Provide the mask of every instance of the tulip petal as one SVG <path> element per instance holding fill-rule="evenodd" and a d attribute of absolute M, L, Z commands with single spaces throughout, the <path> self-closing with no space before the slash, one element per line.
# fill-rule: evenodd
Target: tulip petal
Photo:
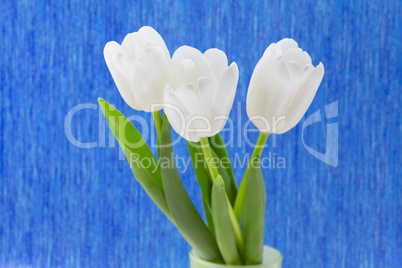
<path fill-rule="evenodd" d="M 293 84 L 295 84 L 298 79 L 299 79 L 302 74 L 303 70 L 302 67 L 298 61 L 297 61 L 289 60 L 291 61 L 287 61 L 286 63 L 289 73 L 291 79 Z"/>
<path fill-rule="evenodd" d="M 200 136 L 208 136 L 198 132 L 210 128 L 210 124 L 206 117 L 201 114 L 195 90 L 191 84 L 184 84 L 178 89 L 165 95 L 165 105 L 164 110 L 173 128 L 179 135 L 187 140 L 194 142 L 198 142 L 200 140 Z"/>
<path fill-rule="evenodd" d="M 298 48 L 291 48 L 282 53 L 283 59 L 283 60 L 287 62 L 290 61 L 296 61 L 300 63 L 301 67 L 303 67 L 307 64 L 309 64 L 309 63 L 306 58 L 302 49 Z"/>
<path fill-rule="evenodd" d="M 305 65 L 301 75 L 300 76 L 298 80 L 296 86 L 295 84 L 295 88 L 299 89 L 302 84 L 306 81 L 311 74 L 314 69 L 315 69 L 313 65 L 309 64 L 307 65 Z"/>
<path fill-rule="evenodd" d="M 247 113 L 249 117 L 253 122 L 261 131 L 267 132 L 268 127 L 270 132 L 274 131 L 275 121 L 282 116 L 284 111 L 287 106 L 288 100 L 291 95 L 292 89 L 292 82 L 286 64 L 278 54 L 265 54 L 257 64 L 253 73 L 250 83 L 247 96 Z M 265 118 L 266 122 L 259 120 L 252 120 L 256 117 L 260 117 Z M 269 127 L 265 124 L 269 122 Z"/>
<path fill-rule="evenodd" d="M 173 128 L 180 136 L 185 137 L 185 132 L 184 134 L 186 124 L 186 120 L 185 115 L 189 113 L 189 112 L 185 106 L 182 102 L 176 95 L 170 85 L 167 85 L 164 90 L 164 96 L 163 94 L 164 104 L 164 112 L 168 118 L 170 123 Z"/>
<path fill-rule="evenodd" d="M 263 56 L 267 55 L 268 54 L 279 54 L 283 53 L 281 51 L 280 45 L 279 47 L 276 43 L 273 43 L 269 45 L 264 52 Z"/>
<path fill-rule="evenodd" d="M 313 100 L 324 75 L 324 67 L 321 62 L 311 73 L 304 83 L 301 85 L 299 90 L 295 94 L 293 99 L 293 103 L 290 103 L 287 113 L 286 123 L 286 127 L 279 130 L 279 134 L 287 131 L 294 127 L 301 119 L 303 117 Z"/>
<path fill-rule="evenodd" d="M 193 85 L 189 83 L 185 83 L 187 84 L 184 84 L 174 91 L 174 95 L 179 99 L 181 103 L 180 107 L 177 108 L 182 109 L 183 109 L 184 114 L 193 115 L 197 115 L 201 114 L 201 109 L 197 92 Z"/>
<path fill-rule="evenodd" d="M 163 50 L 159 47 L 154 46 L 145 50 L 144 52 L 144 56 L 140 58 L 136 61 L 135 67 L 132 79 L 131 90 L 144 111 L 151 112 L 156 108 L 161 109 L 151 105 L 161 105 L 163 102 L 163 91 L 167 83 L 172 84 L 173 76 L 171 72 L 170 65 L 165 56 Z"/>
<path fill-rule="evenodd" d="M 282 51 L 283 52 L 284 52 L 291 48 L 297 48 L 298 46 L 297 42 L 294 40 L 289 38 L 285 38 L 276 43 L 278 45 L 279 45 Z"/>
<path fill-rule="evenodd" d="M 292 80 L 293 90 L 297 90 L 301 87 L 299 86 L 304 83 L 314 69 L 313 65 L 309 64 L 308 64 L 303 67 L 296 61 L 289 61 L 286 63 Z M 290 102 L 291 104 L 292 99 L 292 97 Z"/>
<path fill-rule="evenodd" d="M 210 49 L 209 49 L 204 53 L 203 57 L 204 56 L 208 62 L 213 74 L 215 78 L 219 81 L 224 73 L 228 66 L 228 61 L 225 53 L 222 51 L 218 49 L 214 48 Z"/>
<path fill-rule="evenodd" d="M 118 67 L 121 65 L 121 54 L 119 56 L 120 46 L 117 42 L 111 41 L 106 44 L 104 50 L 104 56 L 105 60 L 110 72 L 121 95 L 124 101 L 132 108 L 136 110 L 142 110 L 140 106 L 132 93 L 130 89 L 130 81 L 124 73 L 120 72 Z"/>
<path fill-rule="evenodd" d="M 151 42 L 153 46 L 157 46 L 161 47 L 163 51 L 168 58 L 170 58 L 170 54 L 165 43 L 163 39 L 157 31 L 151 27 L 147 26 L 144 26 L 137 32 L 142 33 L 146 40 Z"/>
<path fill-rule="evenodd" d="M 303 52 L 304 56 L 304 61 L 307 65 L 308 64 L 312 65 L 312 61 L 310 55 L 306 52 L 305 51 Z"/>
<path fill-rule="evenodd" d="M 217 81 L 212 78 L 208 77 L 202 77 L 198 79 L 198 96 L 200 104 L 200 113 L 205 116 L 209 118 L 211 117 L 215 100 L 216 99 L 217 89 L 219 85 Z"/>
<path fill-rule="evenodd" d="M 197 83 L 198 76 L 197 69 L 195 64 L 191 59 L 187 58 L 185 58 L 178 63 L 174 71 L 174 77 L 175 85 L 178 87 L 186 83 L 190 83 L 194 85 L 198 84 Z"/>
<path fill-rule="evenodd" d="M 255 125 L 263 132 L 268 132 L 280 134 L 287 131 L 298 123 L 310 105 L 316 93 L 324 74 L 324 68 L 322 64 L 314 68 L 309 54 L 301 49 L 293 39 L 283 39 L 275 44 L 271 44 L 265 51 L 263 56 L 256 66 L 251 79 L 247 96 L 247 114 Z"/>
<path fill-rule="evenodd" d="M 212 78 L 214 77 L 211 71 L 212 71 L 210 65 L 207 60 L 203 55 L 202 57 L 200 57 L 197 64 L 197 68 L 198 76 L 201 77 L 208 77 Z"/>
<path fill-rule="evenodd" d="M 188 46 L 181 46 L 175 51 L 172 57 L 172 62 L 174 69 L 178 63 L 184 59 L 189 58 L 197 65 L 199 59 L 202 55 L 202 53 L 198 50 L 192 47 Z"/>
<path fill-rule="evenodd" d="M 123 51 L 128 55 L 134 56 L 136 60 L 140 57 L 144 56 L 144 51 L 149 48 L 153 46 L 159 46 L 163 51 L 166 57 L 170 59 L 170 55 L 165 43 L 161 36 L 151 27 L 147 26 L 143 26 L 138 32 L 134 32 L 127 35 L 124 39 L 121 46 Z"/>
<path fill-rule="evenodd" d="M 123 41 L 121 45 L 122 51 L 127 57 L 127 55 L 134 56 L 135 59 L 137 59 L 143 55 L 142 50 L 143 42 L 142 38 L 142 34 L 138 33 L 139 32 L 135 32 L 133 33 L 127 34 L 123 40 Z"/>
<path fill-rule="evenodd" d="M 214 111 L 214 115 L 222 116 L 228 116 L 232 107 L 236 92 L 239 76 L 239 72 L 237 64 L 234 61 L 226 70 L 222 76 L 221 81 L 220 79 L 219 87 L 216 94 Z"/>
<path fill-rule="evenodd" d="M 171 92 L 164 98 L 165 104 L 170 104 L 169 101 L 176 102 L 179 107 L 183 107 L 182 111 L 186 121 L 184 129 L 179 129 L 179 124 L 172 123 L 173 128 L 183 137 L 188 140 L 194 142 L 198 142 L 201 137 L 208 137 L 212 136 L 221 129 L 226 121 L 220 118 L 219 124 L 214 121 L 215 116 L 223 115 L 227 115 L 233 103 L 234 96 L 238 79 L 238 72 L 237 65 L 233 64 L 228 69 L 226 55 L 221 51 L 217 49 L 210 49 L 203 54 L 196 49 L 188 46 L 182 46 L 176 50 L 172 57 L 172 64 L 174 67 L 174 77 L 176 90 Z M 167 116 L 172 117 L 171 112 L 167 112 Z M 221 109 L 217 115 L 217 106 Z M 220 92 L 219 97 L 216 95 Z"/>

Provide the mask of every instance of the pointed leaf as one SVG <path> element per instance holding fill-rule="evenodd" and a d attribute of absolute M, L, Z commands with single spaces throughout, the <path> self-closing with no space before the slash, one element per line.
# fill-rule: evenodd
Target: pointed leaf
<path fill-rule="evenodd" d="M 248 265 L 261 264 L 263 259 L 264 232 L 265 228 L 265 217 L 266 195 L 266 189 L 261 170 L 259 157 L 252 158 L 252 162 L 248 174 L 247 186 L 246 186 L 242 220 L 243 220 L 245 239 L 245 264 Z"/>
<path fill-rule="evenodd" d="M 211 204 L 207 204 L 207 203 L 203 198 L 203 205 L 205 213 L 206 221 L 207 219 L 207 225 L 213 237 L 216 237 L 214 225 L 212 215 L 212 211 Z"/>
<path fill-rule="evenodd" d="M 192 162 L 198 182 L 201 189 L 205 214 L 207 221 L 208 227 L 214 236 L 215 234 L 211 213 L 211 197 L 212 183 L 207 168 L 204 155 L 200 149 L 200 142 L 196 143 L 188 141 L 188 148 L 192 161 Z"/>
<path fill-rule="evenodd" d="M 217 156 L 220 160 L 220 163 L 221 169 L 225 169 L 227 175 L 229 179 L 230 184 L 226 186 L 227 192 L 228 192 L 228 196 L 232 204 L 234 204 L 235 200 L 234 200 L 237 194 L 237 190 L 238 190 L 231 162 L 224 142 L 220 134 L 219 133 L 214 136 L 209 138 L 209 143 L 212 150 Z M 220 170 L 220 174 L 222 174 Z"/>
<path fill-rule="evenodd" d="M 216 241 L 202 219 L 187 193 L 183 185 L 178 171 L 176 167 L 171 140 L 171 134 L 170 125 L 166 116 L 163 116 L 163 122 L 161 144 L 161 157 L 160 162 L 162 178 L 168 207 L 176 223 L 176 225 L 183 236 L 199 256 L 203 259 L 212 262 L 222 263 L 222 259 Z"/>
<path fill-rule="evenodd" d="M 225 184 L 220 174 L 215 180 L 213 185 L 212 194 L 212 213 L 215 229 L 217 242 L 225 263 L 231 265 L 240 265 L 242 264 L 239 252 L 237 247 L 235 235 L 229 215 L 228 200 L 226 194 L 225 188 Z"/>
<path fill-rule="evenodd" d="M 221 175 L 225 184 L 225 189 L 228 197 L 232 205 L 234 204 L 236 197 L 237 189 L 234 187 L 236 187 L 230 177 L 224 163 L 221 162 L 217 164 L 218 173 Z M 220 162 L 221 160 L 213 150 L 213 156 L 219 159 Z"/>
<path fill-rule="evenodd" d="M 98 101 L 101 108 L 112 131 L 122 148 L 128 150 L 123 150 L 126 155 L 127 159 L 131 159 L 133 161 L 137 161 L 135 166 L 144 166 L 147 170 L 153 179 L 154 178 L 158 185 L 163 189 L 159 165 L 156 159 L 149 148 L 145 141 L 139 132 L 129 120 L 115 108 L 103 99 L 99 98 Z M 147 159 L 147 165 L 141 165 L 141 159 Z"/>
<path fill-rule="evenodd" d="M 144 140 L 138 130 L 133 126 L 129 120 L 116 109 L 100 97 L 98 101 L 112 131 L 119 143 L 129 163 L 133 173 L 136 179 L 156 205 L 160 208 L 165 215 L 172 221 L 172 217 L 168 208 L 163 190 L 162 180 L 158 163 Z M 147 165 L 140 164 L 142 159 L 147 159 Z"/>
<path fill-rule="evenodd" d="M 212 184 L 208 171 L 204 156 L 202 152 L 199 142 L 197 143 L 192 142 L 188 141 L 187 144 L 188 144 L 188 148 L 192 161 L 192 162 L 197 178 L 199 184 L 202 192 L 202 195 L 208 203 L 210 205 L 211 200 L 211 196 Z"/>

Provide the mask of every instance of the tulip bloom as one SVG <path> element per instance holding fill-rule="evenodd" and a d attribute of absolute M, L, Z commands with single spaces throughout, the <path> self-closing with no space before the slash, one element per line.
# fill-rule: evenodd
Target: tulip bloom
<path fill-rule="evenodd" d="M 158 33 L 152 27 L 144 26 L 139 31 L 127 35 L 124 39 L 121 45 L 113 41 L 107 43 L 104 49 L 104 55 L 106 63 L 120 93 L 125 102 L 134 109 L 149 112 L 162 109 L 160 107 L 156 109 L 151 104 L 161 104 L 163 100 L 163 91 L 166 85 L 173 81 L 170 55 L 164 41 Z"/>
<path fill-rule="evenodd" d="M 261 132 L 281 134 L 291 129 L 299 122 L 306 112 L 312 101 L 322 80 L 324 73 L 324 68 L 322 62 L 316 67 L 313 66 L 309 54 L 303 51 L 293 39 L 284 39 L 276 43 L 272 44 L 265 50 L 264 54 L 255 67 L 249 86 L 247 97 L 247 113 L 251 121 L 259 128 Z"/>
<path fill-rule="evenodd" d="M 182 46 L 176 50 L 172 58 L 174 83 L 166 86 L 164 93 L 164 110 L 173 128 L 179 135 L 188 140 L 193 142 L 197 142 L 204 137 L 210 137 L 222 130 L 226 122 L 233 103 L 239 75 L 238 66 L 233 62 L 229 67 L 227 57 L 223 51 L 216 49 L 209 49 L 203 54 L 197 49 L 187 46 Z"/>

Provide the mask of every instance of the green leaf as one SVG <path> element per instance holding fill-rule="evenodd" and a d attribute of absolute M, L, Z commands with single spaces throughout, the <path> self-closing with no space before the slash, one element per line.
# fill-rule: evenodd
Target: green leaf
<path fill-rule="evenodd" d="M 216 241 L 193 204 L 183 185 L 175 163 L 173 150 L 171 142 L 171 135 L 170 126 L 166 114 L 163 118 L 163 122 L 161 144 L 161 157 L 160 162 L 162 178 L 168 207 L 175 221 L 178 228 L 182 235 L 199 256 L 203 259 L 211 262 L 222 263 L 222 258 L 217 245 Z"/>
<path fill-rule="evenodd" d="M 124 152 L 131 165 L 145 167 L 150 175 L 154 178 L 158 185 L 163 189 L 163 187 L 160 170 L 158 163 L 145 141 L 139 132 L 127 118 L 111 105 L 103 99 L 99 98 L 98 101 L 102 110 L 111 129 L 117 140 L 121 146 Z M 147 159 L 145 164 L 141 165 L 142 160 Z"/>
<path fill-rule="evenodd" d="M 231 265 L 241 265 L 242 263 L 239 252 L 237 247 L 235 235 L 229 215 L 228 200 L 226 195 L 225 184 L 220 174 L 215 180 L 213 185 L 212 192 L 212 213 L 215 229 L 217 242 L 225 263 Z"/>
<path fill-rule="evenodd" d="M 197 143 L 192 142 L 188 141 L 187 143 L 189 152 L 190 154 L 197 179 L 200 186 L 203 198 L 207 201 L 210 206 L 211 200 L 211 194 L 212 184 L 206 164 L 204 155 L 200 149 L 201 148 L 199 142 Z"/>
<path fill-rule="evenodd" d="M 125 116 L 103 99 L 99 98 L 98 101 L 101 108 L 112 131 L 124 152 L 136 179 L 153 201 L 171 221 L 173 221 L 165 199 L 161 175 L 158 163 L 156 159 L 138 131 Z M 146 164 L 141 162 L 146 158 Z"/>
<path fill-rule="evenodd" d="M 219 133 L 214 136 L 209 138 L 209 143 L 212 150 L 216 155 L 219 159 L 220 163 L 219 167 L 220 167 L 219 173 L 224 176 L 222 170 L 225 170 L 226 175 L 228 180 L 224 177 L 223 178 L 225 182 L 226 186 L 227 193 L 232 205 L 234 204 L 238 189 L 237 186 L 232 166 L 225 144 L 220 134 Z"/>
<path fill-rule="evenodd" d="M 171 214 L 166 201 L 164 192 L 161 188 L 152 178 L 146 170 L 142 168 L 138 169 L 132 168 L 133 173 L 136 179 L 140 184 L 148 195 L 152 200 L 161 210 L 168 218 L 174 225 L 176 223 L 175 222 Z"/>
<path fill-rule="evenodd" d="M 188 147 L 192 161 L 195 171 L 201 190 L 203 199 L 208 205 L 208 208 L 204 203 L 204 208 L 209 228 L 213 234 L 215 233 L 214 228 L 210 214 L 211 199 L 212 179 L 208 170 L 206 161 L 201 146 L 200 142 L 195 143 L 187 141 Z M 225 188 L 230 201 L 233 203 L 236 197 L 236 191 L 232 186 L 231 179 L 227 172 L 227 169 L 221 164 L 217 164 L 217 168 L 219 173 L 222 177 L 225 183 Z M 217 152 L 212 151 L 214 158 L 220 160 L 220 157 L 215 153 Z"/>
<path fill-rule="evenodd" d="M 242 220 L 243 220 L 245 239 L 245 264 L 248 265 L 261 264 L 263 259 L 264 232 L 265 228 L 265 217 L 266 195 L 266 190 L 260 166 L 260 160 L 258 156 L 250 160 L 253 161 L 250 166 L 248 174 L 247 186 L 246 186 Z"/>
<path fill-rule="evenodd" d="M 225 189 L 230 202 L 231 202 L 232 206 L 234 204 L 236 197 L 237 189 L 233 185 L 232 181 L 228 173 L 227 172 L 228 170 L 224 167 L 222 163 L 218 163 L 217 166 L 218 172 L 222 177 L 225 184 Z M 213 156 L 219 159 L 219 157 L 213 150 Z"/>
<path fill-rule="evenodd" d="M 216 234 L 215 233 L 214 225 L 212 215 L 212 211 L 211 204 L 208 204 L 203 198 L 203 205 L 207 222 L 208 227 L 213 237 L 215 237 Z"/>
<path fill-rule="evenodd" d="M 244 204 L 245 192 L 247 184 L 247 181 L 250 163 L 249 163 L 247 167 L 243 177 L 236 197 L 234 209 L 237 219 L 240 220 L 242 215 L 242 211 Z M 260 134 L 252 155 L 250 161 L 254 158 L 256 157 L 260 157 L 270 133 L 265 133 L 261 132 Z"/>
<path fill-rule="evenodd" d="M 204 154 L 202 152 L 199 141 L 198 143 L 188 141 L 187 143 L 189 152 L 191 157 L 196 176 L 200 187 L 202 196 L 205 214 L 207 221 L 208 227 L 215 237 L 214 227 L 211 214 L 211 196 L 212 184 L 205 160 Z"/>

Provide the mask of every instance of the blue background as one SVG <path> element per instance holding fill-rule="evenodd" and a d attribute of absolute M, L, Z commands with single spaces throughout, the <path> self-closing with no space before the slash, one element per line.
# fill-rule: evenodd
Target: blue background
<path fill-rule="evenodd" d="M 72 121 L 72 132 L 79 141 L 97 142 L 97 148 L 85 149 L 74 147 L 66 138 L 64 124 L 67 112 L 79 103 L 97 103 L 97 98 L 102 97 L 112 103 L 126 115 L 137 115 L 150 121 L 150 115 L 131 110 L 120 97 L 103 59 L 103 46 L 110 40 L 121 42 L 126 34 L 137 30 L 144 25 L 151 25 L 163 36 L 171 53 L 182 44 L 194 46 L 203 51 L 214 46 L 225 51 L 230 61 L 236 61 L 241 72 L 236 100 L 231 116 L 235 122 L 246 121 L 245 104 L 247 85 L 255 65 L 268 45 L 285 37 L 292 37 L 311 55 L 314 65 L 323 62 L 326 73 L 313 103 L 303 120 L 321 108 L 335 101 L 339 102 L 339 117 L 329 120 L 339 126 L 339 166 L 332 167 L 320 161 L 307 152 L 302 143 L 302 122 L 287 133 L 270 138 L 265 154 L 273 153 L 286 160 L 286 169 L 264 169 L 268 196 L 265 243 L 281 250 L 284 256 L 283 268 L 316 267 L 402 267 L 402 192 L 400 167 L 401 131 L 401 1 L 301 1 L 297 4 L 290 1 L 203 1 L 197 2 L 171 1 L 1 1 L 0 10 L 0 69 L 1 90 L 0 95 L 0 266 L 65 267 L 187 267 L 189 247 L 176 229 L 152 203 L 134 179 L 127 163 L 119 160 L 119 149 L 108 145 L 115 140 L 98 134 L 105 124 L 97 108 L 78 111 Z M 324 120 L 310 128 L 305 134 L 305 143 L 321 152 L 325 150 L 325 126 L 328 122 Z M 182 178 L 194 201 L 201 210 L 201 199 L 194 173 L 191 167 Z M 253 148 L 244 143 L 228 149 L 233 159 L 235 153 L 250 153 Z M 188 156 L 184 141 L 174 148 L 177 154 Z M 240 178 L 245 168 L 237 168 L 236 175 Z"/>

